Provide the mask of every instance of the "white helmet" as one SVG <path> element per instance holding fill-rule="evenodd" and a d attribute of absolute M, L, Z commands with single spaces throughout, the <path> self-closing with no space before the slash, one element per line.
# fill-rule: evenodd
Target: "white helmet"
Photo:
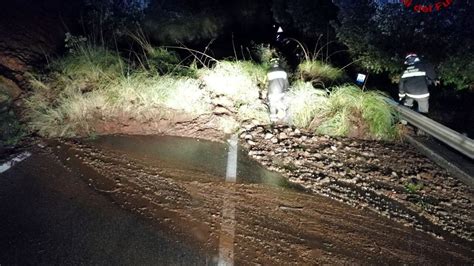
<path fill-rule="evenodd" d="M 419 62 L 420 60 L 417 54 L 415 53 L 409 53 L 405 58 L 405 60 L 404 64 L 407 65 L 412 65 L 416 62 Z"/>

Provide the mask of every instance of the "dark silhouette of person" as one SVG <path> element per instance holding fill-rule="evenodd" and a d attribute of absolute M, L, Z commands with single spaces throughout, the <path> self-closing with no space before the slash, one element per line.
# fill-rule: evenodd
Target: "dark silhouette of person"
<path fill-rule="evenodd" d="M 421 113 L 428 113 L 429 109 L 429 97 L 430 95 L 428 86 L 432 84 L 438 85 L 436 74 L 432 65 L 426 62 L 422 62 L 416 53 L 409 53 L 405 59 L 405 65 L 407 66 L 400 79 L 399 86 L 399 101 L 408 107 L 412 108 L 414 103 L 416 100 L 418 106 L 417 111 Z"/>
<path fill-rule="evenodd" d="M 269 107 L 270 117 L 270 121 L 273 123 L 280 121 L 281 122 L 285 122 L 287 118 L 287 111 L 288 107 L 286 101 L 286 95 L 285 95 L 289 88 L 288 73 L 281 67 L 279 59 L 275 58 L 270 60 L 271 66 L 267 74 L 268 84 L 268 89 L 267 98 Z"/>

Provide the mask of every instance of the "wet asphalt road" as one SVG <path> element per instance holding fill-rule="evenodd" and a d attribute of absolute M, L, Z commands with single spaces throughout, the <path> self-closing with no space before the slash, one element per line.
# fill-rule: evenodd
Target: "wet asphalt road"
<path fill-rule="evenodd" d="M 137 216 L 120 208 L 104 196 L 99 194 L 89 187 L 76 175 L 68 171 L 45 154 L 35 154 L 30 158 L 17 165 L 11 170 L 0 175 L 0 265 L 131 265 L 208 264 L 207 257 L 195 248 L 185 244 L 181 244 Z"/>

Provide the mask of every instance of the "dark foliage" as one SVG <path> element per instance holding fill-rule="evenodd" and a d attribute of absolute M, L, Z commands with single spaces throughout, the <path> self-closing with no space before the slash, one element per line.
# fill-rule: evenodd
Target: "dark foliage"
<path fill-rule="evenodd" d="M 289 27 L 293 30 L 307 37 L 315 38 L 321 34 L 326 34 L 329 29 L 328 27 L 330 21 L 336 19 L 337 13 L 337 8 L 331 1 L 327 0 L 273 0 L 272 7 L 273 15 L 276 22 Z"/>
<path fill-rule="evenodd" d="M 145 20 L 143 25 L 153 40 L 163 43 L 174 43 L 178 42 L 191 43 L 198 43 L 207 42 L 213 39 L 223 36 L 229 37 L 233 33 L 239 34 L 244 32 L 248 35 L 254 35 L 258 37 L 258 32 L 265 32 L 264 29 L 271 26 L 271 16 L 269 2 L 264 0 L 254 1 L 249 0 L 243 1 L 225 1 L 211 0 L 195 1 L 191 0 L 159 1 L 150 2 L 150 6 L 146 13 Z"/>
<path fill-rule="evenodd" d="M 440 75 L 444 82 L 453 84 L 459 89 L 474 86 L 474 66 L 473 61 L 474 53 L 473 49 L 474 25 L 472 15 L 474 11 L 474 3 L 470 1 L 456 1 L 448 8 L 434 13 L 417 13 L 407 9 L 400 3 L 388 4 L 378 4 L 374 1 L 368 0 L 334 0 L 340 9 L 339 16 L 339 23 L 335 25 L 339 40 L 348 46 L 353 55 L 366 68 L 377 73 L 386 71 L 395 76 L 400 73 L 404 55 L 409 52 L 415 52 L 437 65 Z"/>
<path fill-rule="evenodd" d="M 143 18 L 145 9 L 148 7 L 150 0 L 84 0 L 84 15 L 82 24 L 86 29 L 88 35 L 92 34 L 102 39 L 101 41 L 112 36 L 123 36 L 131 29 L 137 28 Z"/>

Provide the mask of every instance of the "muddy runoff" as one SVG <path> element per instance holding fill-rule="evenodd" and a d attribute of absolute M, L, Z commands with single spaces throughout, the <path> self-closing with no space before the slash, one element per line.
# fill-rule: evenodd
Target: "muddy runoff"
<path fill-rule="evenodd" d="M 51 145 L 51 150 L 68 169 L 81 174 L 83 180 L 92 188 L 126 210 L 135 213 L 169 237 L 173 237 L 206 255 L 209 264 L 313 264 L 372 263 L 463 264 L 470 263 L 474 257 L 472 246 L 464 242 L 446 241 L 391 220 L 365 208 L 355 208 L 327 197 L 316 195 L 303 186 L 289 183 L 284 176 L 270 172 L 249 158 L 244 150 L 239 151 L 237 183 L 225 182 L 227 146 L 221 143 L 175 137 L 107 136 L 91 141 L 84 140 L 64 141 Z"/>

